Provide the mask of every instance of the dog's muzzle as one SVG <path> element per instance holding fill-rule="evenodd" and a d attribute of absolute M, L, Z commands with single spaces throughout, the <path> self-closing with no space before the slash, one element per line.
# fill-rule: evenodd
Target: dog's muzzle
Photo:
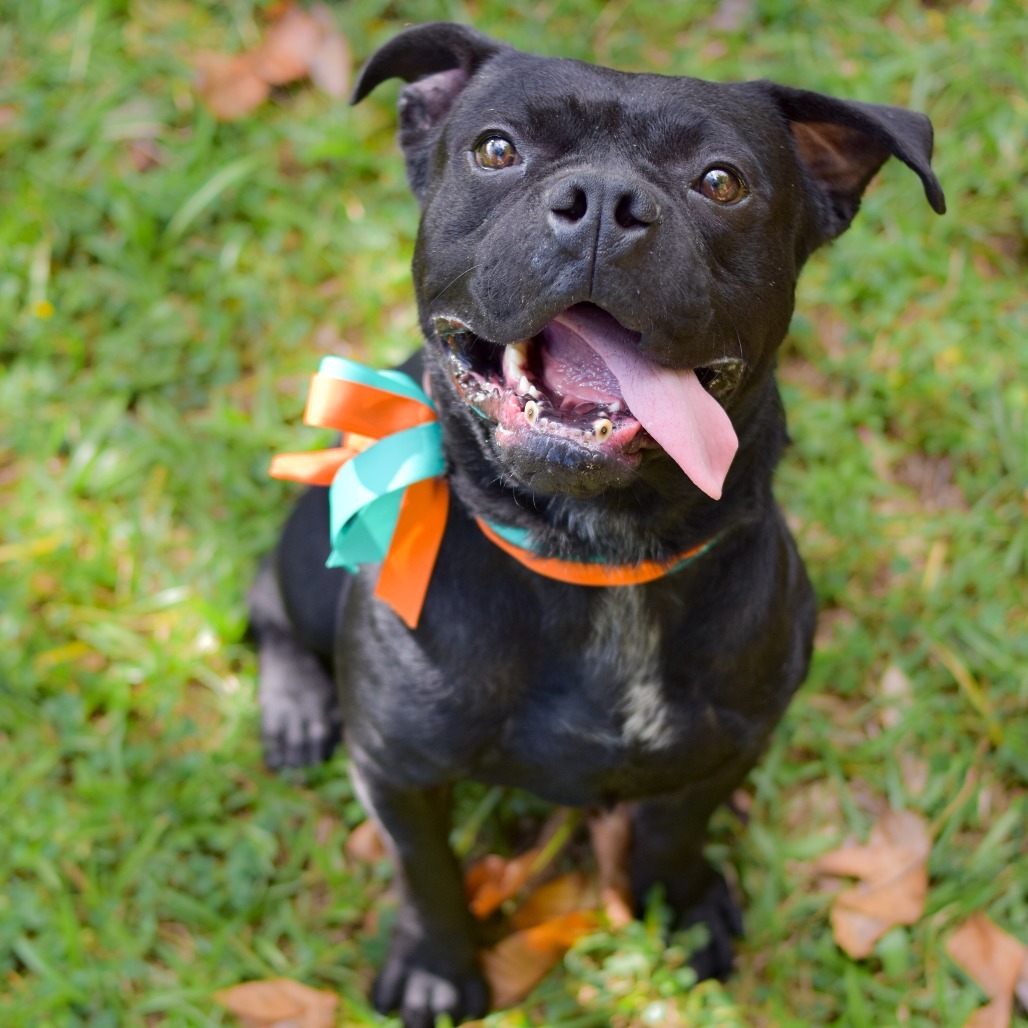
<path fill-rule="evenodd" d="M 455 318 L 437 317 L 434 322 L 435 333 L 444 346 L 450 373 L 458 393 L 478 415 L 496 425 L 495 438 L 499 446 L 538 445 L 541 437 L 571 445 L 587 461 L 592 456 L 634 467 L 647 448 L 663 447 L 699 487 L 716 499 L 737 444 L 731 424 L 720 404 L 740 383 L 745 367 L 741 360 L 723 359 L 695 369 L 664 369 L 639 354 L 640 334 L 623 327 L 613 316 L 590 304 L 578 304 L 559 314 L 531 338 L 505 345 L 493 343 L 475 334 L 472 327 Z"/>

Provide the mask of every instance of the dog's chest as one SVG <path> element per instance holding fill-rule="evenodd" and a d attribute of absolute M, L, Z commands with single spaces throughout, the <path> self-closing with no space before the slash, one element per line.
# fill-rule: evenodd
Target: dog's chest
<path fill-rule="evenodd" d="M 621 745 L 629 749 L 662 749 L 673 741 L 672 711 L 666 692 L 667 686 L 661 660 L 662 628 L 649 611 L 643 591 L 633 586 L 604 592 L 595 606 L 589 641 L 581 656 L 584 670 L 611 699 L 610 717 L 611 729 L 620 736 Z"/>
<path fill-rule="evenodd" d="M 703 724 L 713 712 L 697 709 L 683 677 L 665 665 L 662 624 L 654 616 L 642 587 L 603 590 L 592 605 L 589 628 L 579 645 L 548 650 L 561 655 L 543 667 L 535 666 L 535 680 L 526 684 L 508 710 L 499 739 L 489 746 L 478 769 L 484 778 L 523 787 L 560 802 L 586 804 L 654 793 L 682 781 L 683 765 L 694 764 L 714 723 Z"/>

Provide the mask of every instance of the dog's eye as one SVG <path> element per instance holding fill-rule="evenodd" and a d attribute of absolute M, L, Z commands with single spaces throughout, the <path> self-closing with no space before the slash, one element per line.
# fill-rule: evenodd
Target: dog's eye
<path fill-rule="evenodd" d="M 477 164 L 481 167 L 488 170 L 500 170 L 520 163 L 520 158 L 513 144 L 503 136 L 490 136 L 478 144 L 474 151 L 474 156 Z"/>
<path fill-rule="evenodd" d="M 721 167 L 714 167 L 706 171 L 696 188 L 702 195 L 715 202 L 724 205 L 729 205 L 737 203 L 747 195 L 746 187 L 738 175 L 730 169 Z"/>

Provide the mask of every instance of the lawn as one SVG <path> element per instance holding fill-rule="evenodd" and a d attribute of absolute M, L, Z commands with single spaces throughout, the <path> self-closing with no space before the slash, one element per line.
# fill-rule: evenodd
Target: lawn
<path fill-rule="evenodd" d="M 314 447 L 320 435 L 299 424 L 308 375 L 329 351 L 385 365 L 407 354 L 418 338 L 407 273 L 417 215 L 393 141 L 395 84 L 354 109 L 304 84 L 287 87 L 240 121 L 219 124 L 192 87 L 196 54 L 252 48 L 264 28 L 259 3 L 180 0 L 0 0 L 0 1024 L 20 1026 L 231 1023 L 212 993 L 245 980 L 287 976 L 341 995 L 340 1025 L 383 1024 L 362 998 L 384 944 L 389 867 L 346 854 L 346 837 L 364 817 L 345 776 L 345 757 L 290 780 L 266 773 L 259 754 L 253 655 L 245 643 L 244 591 L 283 517 L 293 488 L 265 476 L 273 452 Z M 766 77 L 842 96 L 924 109 L 936 123 L 936 167 L 950 205 L 943 219 L 930 212 L 915 176 L 892 160 L 876 180 L 851 231 L 809 263 L 780 366 L 793 443 L 776 480 L 819 595 L 822 613 L 813 672 L 740 800 L 749 817 L 719 816 L 711 849 L 746 895 L 747 931 L 733 980 L 688 991 L 647 928 L 590 939 L 517 1010 L 490 1015 L 487 1025 L 961 1025 L 986 998 L 945 952 L 952 930 L 976 911 L 1025 941 L 1028 936 L 1028 611 L 1028 321 L 1025 302 L 1026 17 L 1013 0 L 791 4 L 776 0 L 713 4 L 568 0 L 532 3 L 354 0 L 331 10 L 358 61 L 409 20 L 461 19 L 528 49 L 644 69 L 722 79 Z M 848 958 L 833 941 L 828 909 L 838 886 L 813 870 L 812 859 L 850 838 L 863 840 L 886 807 L 923 815 L 932 836 L 927 907 L 916 923 L 891 929 L 866 960 Z M 530 799 L 467 791 L 457 823 L 470 854 L 513 847 L 541 812 Z"/>

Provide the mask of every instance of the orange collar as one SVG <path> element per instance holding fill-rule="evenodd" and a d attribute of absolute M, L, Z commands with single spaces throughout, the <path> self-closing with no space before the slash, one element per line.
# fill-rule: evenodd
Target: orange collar
<path fill-rule="evenodd" d="M 381 563 L 375 595 L 389 604 L 411 629 L 417 625 L 446 524 L 450 496 L 434 402 L 410 377 L 394 371 L 378 372 L 342 358 L 327 357 L 313 378 L 304 419 L 307 424 L 336 429 L 347 433 L 342 446 L 317 452 L 278 455 L 272 462 L 271 476 L 329 487 L 331 546 L 328 564 L 353 571 L 365 563 Z M 579 586 L 612 587 L 643 584 L 677 571 L 712 547 L 716 537 L 666 561 L 611 566 L 600 561 L 578 562 L 542 556 L 532 550 L 525 531 L 475 519 L 487 538 L 519 563 L 544 577 Z"/>
<path fill-rule="evenodd" d="M 485 536 L 506 553 L 527 568 L 543 576 L 570 584 L 597 587 L 611 587 L 644 584 L 681 570 L 687 563 L 705 553 L 716 542 L 717 536 L 665 561 L 646 561 L 635 564 L 612 565 L 598 561 L 579 562 L 543 556 L 513 539 L 515 533 L 476 517 L 476 523 Z"/>

